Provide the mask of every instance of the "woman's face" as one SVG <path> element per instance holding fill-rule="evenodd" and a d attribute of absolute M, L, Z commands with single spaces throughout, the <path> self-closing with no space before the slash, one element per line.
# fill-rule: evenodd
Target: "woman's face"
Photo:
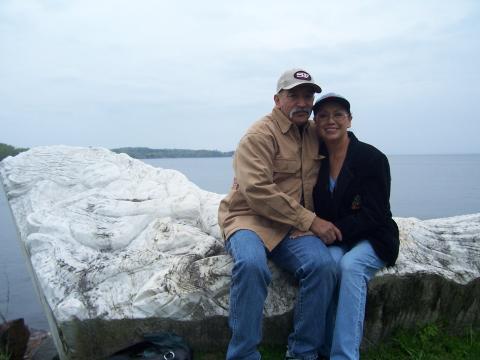
<path fill-rule="evenodd" d="M 335 102 L 325 102 L 319 109 L 314 118 L 317 128 L 317 133 L 320 138 L 327 142 L 330 141 L 337 141 L 349 136 L 347 134 L 347 129 L 351 127 L 352 115 L 342 106 Z"/>

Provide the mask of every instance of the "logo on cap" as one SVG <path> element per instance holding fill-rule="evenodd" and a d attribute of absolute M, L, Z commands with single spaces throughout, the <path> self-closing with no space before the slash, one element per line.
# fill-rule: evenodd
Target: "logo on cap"
<path fill-rule="evenodd" d="M 310 81 L 312 79 L 310 75 L 310 74 L 306 73 L 308 72 L 302 71 L 298 71 L 293 74 L 294 78 L 301 80 L 305 80 Z"/>

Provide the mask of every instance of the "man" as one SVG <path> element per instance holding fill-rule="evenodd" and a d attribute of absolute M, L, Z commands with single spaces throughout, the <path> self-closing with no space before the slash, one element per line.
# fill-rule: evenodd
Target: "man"
<path fill-rule="evenodd" d="M 308 120 L 313 105 L 314 93 L 320 93 L 321 89 L 306 70 L 294 69 L 285 72 L 278 81 L 277 92 L 274 96 L 275 106 L 271 113 L 253 124 L 241 140 L 235 153 L 234 161 L 235 181 L 231 191 L 219 206 L 219 224 L 226 242 L 226 247 L 234 261 L 231 283 L 229 325 L 233 334 L 227 352 L 227 360 L 259 360 L 260 356 L 257 347 L 261 340 L 262 313 L 271 276 L 267 263 L 267 259 L 293 274 L 298 281 L 299 289 L 294 312 L 294 328 L 288 339 L 288 348 L 286 359 L 317 359 L 325 343 L 325 320 L 336 282 L 335 265 L 325 245 L 341 238 L 339 230 L 331 223 L 318 218 L 313 212 L 312 190 L 316 182 L 319 167 L 318 142 L 313 123 Z M 307 235 L 291 238 L 290 233 L 296 229 L 302 232 L 310 231 L 317 236 Z"/>

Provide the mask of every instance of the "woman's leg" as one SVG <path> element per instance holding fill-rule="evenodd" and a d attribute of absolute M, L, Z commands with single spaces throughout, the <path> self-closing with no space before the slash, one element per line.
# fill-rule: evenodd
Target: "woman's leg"
<path fill-rule="evenodd" d="M 335 324 L 330 359 L 333 360 L 354 360 L 359 359 L 359 350 L 362 337 L 365 312 L 365 306 L 368 282 L 374 276 L 377 271 L 386 265 L 376 254 L 368 240 L 363 240 L 358 243 L 341 258 L 339 265 L 339 290 Z"/>

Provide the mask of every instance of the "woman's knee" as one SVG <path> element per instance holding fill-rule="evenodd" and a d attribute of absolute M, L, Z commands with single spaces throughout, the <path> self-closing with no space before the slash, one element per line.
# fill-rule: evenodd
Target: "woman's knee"
<path fill-rule="evenodd" d="M 367 241 L 363 241 L 351 250 L 346 253 L 341 259 L 339 265 L 340 273 L 365 274 L 370 276 L 383 267 L 384 265 L 383 261 L 379 259 L 375 252 L 371 246 Z"/>
<path fill-rule="evenodd" d="M 343 274 L 344 273 L 355 273 L 362 272 L 363 267 L 360 261 L 354 257 L 350 256 L 348 256 L 348 252 L 345 256 L 343 256 L 338 265 L 339 272 Z"/>
<path fill-rule="evenodd" d="M 363 258 L 348 256 L 344 256 L 341 260 L 339 266 L 339 276 L 343 278 L 354 278 L 361 277 L 368 281 L 371 279 L 378 270 L 377 268 L 370 266 L 370 265 L 367 259 Z"/>

